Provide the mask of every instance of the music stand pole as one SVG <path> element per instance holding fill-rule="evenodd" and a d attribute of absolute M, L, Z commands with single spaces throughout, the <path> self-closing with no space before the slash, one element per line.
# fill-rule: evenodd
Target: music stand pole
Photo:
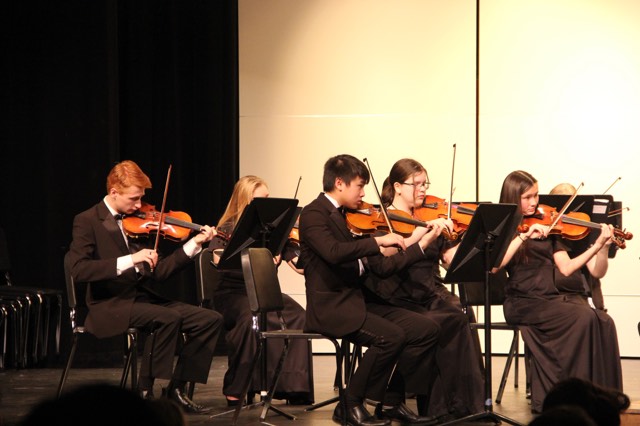
<path fill-rule="evenodd" d="M 521 216 L 516 212 L 517 206 L 512 204 L 480 204 L 477 209 L 445 277 L 444 282 L 466 282 L 479 281 L 480 269 L 485 273 L 483 281 L 485 297 L 484 304 L 485 338 L 485 397 L 484 412 L 474 414 L 448 422 L 442 423 L 440 426 L 457 424 L 482 419 L 488 419 L 498 424 L 503 421 L 512 425 L 523 426 L 523 424 L 493 411 L 492 394 L 491 299 L 490 295 L 491 271 L 494 267 L 499 266 L 521 220 Z"/>

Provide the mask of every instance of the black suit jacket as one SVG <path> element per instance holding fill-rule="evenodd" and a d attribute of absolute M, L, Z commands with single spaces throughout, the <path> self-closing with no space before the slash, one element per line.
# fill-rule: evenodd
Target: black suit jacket
<path fill-rule="evenodd" d="M 130 253 L 118 224 L 102 200 L 91 208 L 77 215 L 74 219 L 70 251 L 71 273 L 75 281 L 90 283 L 87 290 L 87 304 L 90 311 L 84 324 L 90 332 L 101 338 L 116 335 L 125 331 L 129 325 L 130 311 L 135 299 L 137 287 L 145 287 L 153 281 L 162 281 L 168 278 L 171 274 L 191 261 L 182 249 L 177 249 L 170 255 L 159 260 L 152 273 L 146 262 L 139 277 L 134 268 L 130 268 L 117 277 L 117 258 Z M 136 247 L 136 251 L 142 248 L 138 242 L 131 244 Z"/>
<path fill-rule="evenodd" d="M 358 330 L 363 324 L 366 314 L 366 308 L 362 287 L 365 276 L 361 276 L 358 259 L 366 257 L 367 267 L 381 276 L 389 276 L 399 270 L 423 258 L 423 252 L 417 243 L 396 255 L 388 257 L 382 255 L 378 246 L 373 238 L 354 239 L 349 230 L 343 217 L 322 192 L 318 198 L 305 207 L 301 213 L 299 224 L 301 251 L 301 259 L 304 264 L 307 302 L 306 329 L 337 337 L 341 337 Z"/>

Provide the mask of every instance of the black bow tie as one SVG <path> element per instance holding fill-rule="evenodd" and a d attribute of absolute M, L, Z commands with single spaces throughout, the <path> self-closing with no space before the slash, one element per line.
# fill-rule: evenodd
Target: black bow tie
<path fill-rule="evenodd" d="M 117 221 L 121 221 L 125 216 L 124 214 L 115 214 L 113 215 L 115 220 Z"/>

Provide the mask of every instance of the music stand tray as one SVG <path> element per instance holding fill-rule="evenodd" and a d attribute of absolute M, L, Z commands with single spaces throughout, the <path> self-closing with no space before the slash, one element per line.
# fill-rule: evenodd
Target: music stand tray
<path fill-rule="evenodd" d="M 298 199 L 272 198 L 254 198 L 250 204 L 245 208 L 233 231 L 231 238 L 227 243 L 216 267 L 221 270 L 236 270 L 241 269 L 241 260 L 240 255 L 243 249 L 253 247 L 267 247 L 275 257 L 281 253 L 301 208 L 297 207 Z"/>
<path fill-rule="evenodd" d="M 444 279 L 444 283 L 465 282 L 483 282 L 485 293 L 484 319 L 485 325 L 485 411 L 442 424 L 449 425 L 487 418 L 498 424 L 502 421 L 514 425 L 523 425 L 514 420 L 493 412 L 491 373 L 491 325 L 490 282 L 492 269 L 500 266 L 507 249 L 513 238 L 522 219 L 518 206 L 514 204 L 479 204 L 449 267 Z"/>

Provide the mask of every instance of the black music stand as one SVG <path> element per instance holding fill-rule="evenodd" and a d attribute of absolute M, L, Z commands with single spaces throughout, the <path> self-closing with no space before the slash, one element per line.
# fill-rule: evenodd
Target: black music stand
<path fill-rule="evenodd" d="M 243 249 L 255 247 L 267 247 L 275 257 L 280 254 L 301 211 L 297 199 L 273 198 L 254 198 L 250 204 L 245 208 L 233 231 L 231 238 L 227 243 L 215 268 L 221 270 L 241 270 L 241 253 Z M 261 368 L 260 376 L 261 380 L 260 388 L 261 401 L 242 408 L 252 408 L 264 404 L 263 399 L 267 392 L 267 368 L 266 345 L 263 345 L 260 364 Z M 266 330 L 267 321 L 266 315 L 262 313 L 259 326 L 261 330 Z M 291 419 L 291 415 L 271 405 L 269 408 L 281 415 Z M 234 412 L 235 409 L 210 416 L 211 418 Z"/>
<path fill-rule="evenodd" d="M 231 239 L 227 243 L 216 267 L 220 270 L 241 270 L 241 259 L 240 255 L 243 249 L 254 247 L 267 247 L 275 257 L 281 253 L 301 208 L 297 207 L 298 199 L 272 198 L 254 198 L 252 202 L 246 207 L 233 231 Z"/>
<path fill-rule="evenodd" d="M 493 268 L 499 267 L 501 262 L 522 218 L 517 205 L 513 204 L 479 204 L 452 261 L 444 278 L 444 283 L 463 282 L 483 282 L 485 293 L 484 320 L 486 325 L 485 336 L 485 411 L 442 424 L 447 425 L 460 423 L 487 418 L 498 424 L 502 421 L 514 425 L 523 425 L 513 420 L 493 412 L 491 372 L 491 307 L 490 288 L 491 272 Z"/>

